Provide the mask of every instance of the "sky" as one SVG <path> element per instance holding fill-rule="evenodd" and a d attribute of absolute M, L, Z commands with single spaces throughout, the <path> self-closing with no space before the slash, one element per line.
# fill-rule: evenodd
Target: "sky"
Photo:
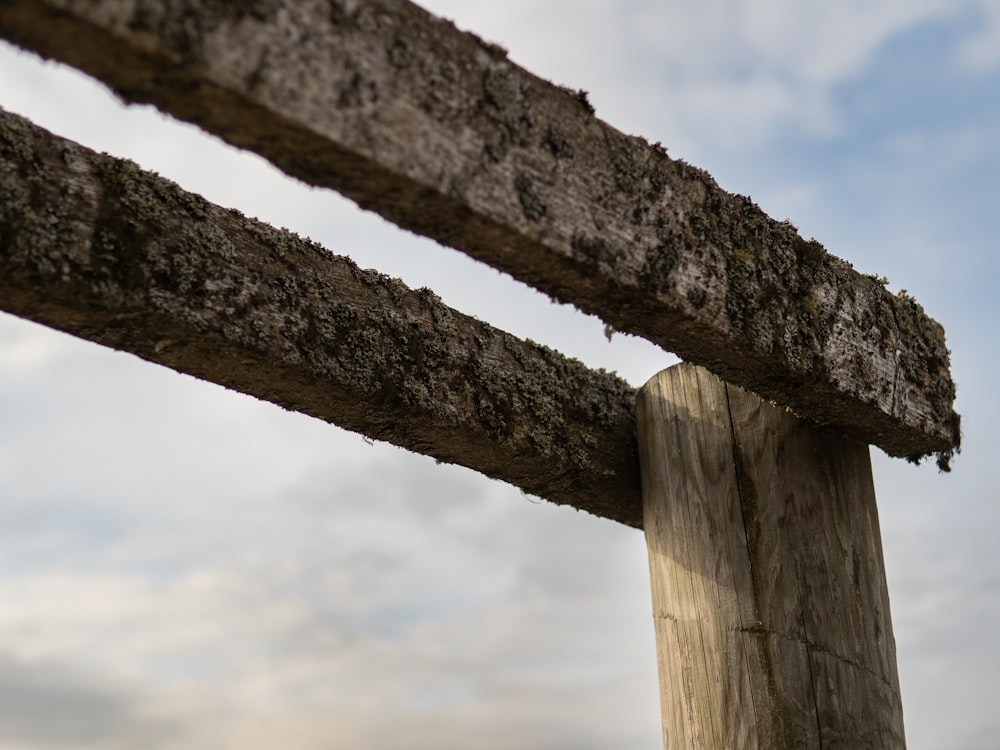
<path fill-rule="evenodd" d="M 444 748 L 554 750 L 652 750 L 661 744 L 646 545 L 640 532 L 566 508 L 551 506 L 504 484 L 397 449 L 20 319 L 0 313 L 0 750 L 267 748 Z M 1000 514 L 994 425 L 1000 417 L 996 395 L 1000 210 L 1000 4 L 993 0 L 544 0 L 427 0 L 423 6 L 507 48 L 513 61 L 557 83 L 586 91 L 600 118 L 710 172 L 726 190 L 748 195 L 775 219 L 787 219 L 838 256 L 912 294 L 947 331 L 964 430 L 963 450 L 950 474 L 872 453 L 910 750 L 995 750 L 1000 729 L 994 682 L 1000 670 Z M 0 105 L 85 146 L 129 158 L 216 202 L 297 232 L 416 287 L 429 286 L 454 308 L 641 384 L 677 359 L 638 338 L 604 336 L 603 325 L 451 250 L 396 229 L 339 196 L 289 180 L 265 162 L 144 107 L 126 107 L 84 75 L 0 43 Z"/>

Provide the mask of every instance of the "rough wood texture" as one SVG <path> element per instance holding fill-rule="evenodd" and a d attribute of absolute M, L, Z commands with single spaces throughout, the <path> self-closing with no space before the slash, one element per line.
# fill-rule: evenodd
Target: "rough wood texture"
<path fill-rule="evenodd" d="M 399 282 L 334 256 L 315 244 L 218 207 L 126 162 L 95 154 L 0 110 L 0 308 L 45 324 L 447 462 L 461 464 L 539 496 L 635 526 L 642 526 L 634 419 L 634 389 L 611 373 L 594 371 L 547 348 L 514 337 L 446 307 L 430 290 L 412 291 Z"/>
<path fill-rule="evenodd" d="M 645 514 L 661 685 L 665 745 L 666 749 L 889 750 L 905 747 L 895 653 L 868 446 L 814 427 L 692 365 L 680 365 L 658 375 L 639 391 L 637 411 Z"/>
<path fill-rule="evenodd" d="M 399 224 L 458 248 L 604 320 L 616 329 L 640 335 L 816 421 L 843 429 L 897 456 L 917 457 L 936 452 L 943 468 L 961 440 L 943 330 L 911 299 L 897 297 L 798 234 L 792 225 L 768 218 L 749 198 L 727 194 L 703 171 L 667 157 L 663 148 L 620 133 L 594 117 L 585 95 L 543 82 L 507 60 L 505 52 L 403 0 L 262 0 L 222 3 L 211 0 L 5 0 L 0 6 L 0 33 L 19 45 L 72 64 L 104 81 L 128 101 L 148 102 L 266 157 L 285 171 L 315 185 L 332 187 Z"/>

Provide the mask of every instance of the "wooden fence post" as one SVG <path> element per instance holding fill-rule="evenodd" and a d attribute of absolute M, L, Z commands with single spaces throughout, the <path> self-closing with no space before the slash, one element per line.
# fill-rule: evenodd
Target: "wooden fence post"
<path fill-rule="evenodd" d="M 905 747 L 895 652 L 868 445 L 817 428 L 695 366 L 683 364 L 659 373 L 639 391 L 637 408 L 646 536 L 648 546 L 660 679 L 664 745 L 668 750 L 765 748 L 771 750 L 850 748 L 895 749 Z"/>

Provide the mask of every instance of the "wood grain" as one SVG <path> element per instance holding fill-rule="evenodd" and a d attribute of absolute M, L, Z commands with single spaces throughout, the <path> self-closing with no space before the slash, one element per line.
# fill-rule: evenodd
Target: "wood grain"
<path fill-rule="evenodd" d="M 210 0 L 6 0 L 0 4 L 0 33 L 15 43 L 73 65 L 105 82 L 128 101 L 147 102 L 267 158 L 284 171 L 311 184 L 333 188 L 400 225 L 462 250 L 565 302 L 598 316 L 617 330 L 639 335 L 742 386 L 791 407 L 816 422 L 836 426 L 895 455 L 914 458 L 937 452 L 943 467 L 960 441 L 945 333 L 912 299 L 892 295 L 880 284 L 801 236 L 790 223 L 772 220 L 748 198 L 723 191 L 707 173 L 667 156 L 664 148 L 619 132 L 594 116 L 584 94 L 548 83 L 513 64 L 502 50 L 403 0 L 259 0 L 250 4 Z"/>
<path fill-rule="evenodd" d="M 645 517 L 660 675 L 665 747 L 669 749 L 766 748 L 770 750 L 849 748 L 895 749 L 905 747 L 895 653 L 868 446 L 812 426 L 785 410 L 722 382 L 703 369 L 684 364 L 660 373 L 639 391 L 637 412 Z"/>

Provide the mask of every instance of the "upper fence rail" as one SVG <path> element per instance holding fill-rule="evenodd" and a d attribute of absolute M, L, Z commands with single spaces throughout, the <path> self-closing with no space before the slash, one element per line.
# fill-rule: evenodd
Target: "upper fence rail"
<path fill-rule="evenodd" d="M 557 299 L 599 316 L 616 330 L 638 334 L 729 380 L 781 403 L 818 423 L 842 429 L 895 455 L 916 458 L 935 452 L 944 467 L 961 439 L 943 330 L 910 297 L 897 297 L 785 223 L 772 220 L 747 198 L 724 192 L 705 172 L 668 157 L 662 147 L 623 134 L 596 118 L 585 96 L 543 81 L 510 62 L 503 51 L 404 0 L 260 0 L 226 3 L 119 0 L 8 0 L 0 6 L 0 34 L 21 46 L 74 65 L 103 81 L 128 101 L 147 102 L 267 158 L 284 171 L 317 186 L 331 187 L 405 228 L 433 237 L 513 275 Z"/>

